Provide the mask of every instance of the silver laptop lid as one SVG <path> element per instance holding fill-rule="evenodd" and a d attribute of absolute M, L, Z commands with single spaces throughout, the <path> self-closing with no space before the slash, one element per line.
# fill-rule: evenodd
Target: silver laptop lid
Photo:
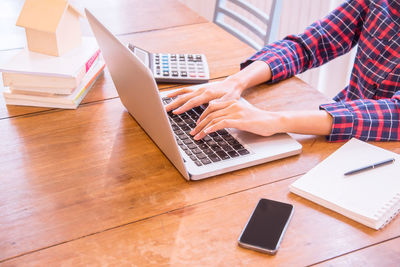
<path fill-rule="evenodd" d="M 169 122 L 167 115 L 160 98 L 157 85 L 150 70 L 123 44 L 85 8 L 86 16 L 103 55 L 104 59 L 109 70 L 113 81 L 120 97 L 121 101 L 125 107 L 138 123 L 186 179 L 190 179 L 185 167 Z"/>

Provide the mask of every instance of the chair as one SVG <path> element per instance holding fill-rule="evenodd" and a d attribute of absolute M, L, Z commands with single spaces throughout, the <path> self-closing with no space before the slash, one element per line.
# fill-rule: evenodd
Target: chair
<path fill-rule="evenodd" d="M 277 40 L 278 28 L 282 5 L 282 0 L 270 0 L 269 15 L 245 0 L 216 0 L 216 3 L 213 22 L 257 50 L 260 50 L 264 45 Z"/>

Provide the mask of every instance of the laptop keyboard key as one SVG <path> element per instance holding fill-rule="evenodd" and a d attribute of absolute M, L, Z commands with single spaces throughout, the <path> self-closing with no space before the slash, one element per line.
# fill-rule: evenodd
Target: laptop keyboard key
<path fill-rule="evenodd" d="M 225 160 L 230 158 L 228 154 L 227 154 L 223 151 L 217 151 L 216 153 L 221 159 Z"/>
<path fill-rule="evenodd" d="M 207 148 L 203 150 L 204 153 L 208 155 L 210 155 L 214 153 L 211 149 Z"/>
<path fill-rule="evenodd" d="M 192 150 L 197 148 L 197 146 L 196 145 L 192 143 L 193 144 L 189 144 L 188 147 L 188 148 Z"/>
<path fill-rule="evenodd" d="M 232 149 L 230 146 L 226 145 L 227 146 L 222 146 L 222 149 L 225 151 L 231 151 Z"/>
<path fill-rule="evenodd" d="M 241 144 L 237 144 L 232 146 L 235 150 L 240 150 L 244 148 Z"/>
<path fill-rule="evenodd" d="M 223 138 L 221 136 L 217 136 L 213 138 L 214 140 L 214 141 L 218 142 L 223 141 Z"/>
<path fill-rule="evenodd" d="M 212 160 L 210 161 L 217 162 L 222 160 L 215 154 L 211 154 L 210 156 L 209 154 L 209 158 Z"/>
<path fill-rule="evenodd" d="M 238 150 L 238 153 L 241 155 L 245 155 L 250 153 L 248 150 L 244 149 L 240 150 Z"/>
<path fill-rule="evenodd" d="M 203 152 L 198 148 L 196 148 L 191 151 L 195 154 L 199 154 Z"/>
<path fill-rule="evenodd" d="M 217 133 L 222 136 L 225 135 L 229 135 L 230 136 L 228 132 L 226 130 L 222 129 L 223 130 L 218 130 Z"/>
<path fill-rule="evenodd" d="M 212 162 L 207 158 L 203 158 L 205 159 L 201 159 L 201 162 L 206 165 L 206 164 L 210 164 Z"/>
<path fill-rule="evenodd" d="M 196 155 L 198 159 L 203 159 L 208 157 L 203 153 L 198 154 Z"/>
<path fill-rule="evenodd" d="M 186 137 L 188 139 L 184 139 L 183 142 L 184 144 L 188 145 L 193 144 L 192 140 L 190 140 L 190 139 Z"/>
<path fill-rule="evenodd" d="M 231 158 L 237 157 L 240 155 L 235 151 L 232 150 L 227 152 L 229 155 L 229 156 L 233 157 Z"/>

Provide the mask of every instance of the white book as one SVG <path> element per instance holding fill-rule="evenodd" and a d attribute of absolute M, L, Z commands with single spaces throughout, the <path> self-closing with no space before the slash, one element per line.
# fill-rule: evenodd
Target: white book
<path fill-rule="evenodd" d="M 26 48 L 21 50 L 4 63 L 0 64 L 0 72 L 3 72 L 3 80 L 4 86 L 35 87 L 49 87 L 72 88 L 76 87 L 80 82 L 84 76 L 89 70 L 91 66 L 98 57 L 100 53 L 96 40 L 92 37 L 83 37 L 81 45 L 64 55 L 59 57 L 42 54 L 30 51 Z"/>
<path fill-rule="evenodd" d="M 23 81 L 21 82 L 14 83 L 16 82 L 5 82 L 4 85 L 9 87 L 10 91 L 20 91 L 36 93 L 60 94 L 65 94 L 63 95 L 71 94 L 76 88 L 79 83 L 75 84 L 79 80 L 77 79 L 70 83 L 70 87 L 62 87 L 66 84 L 54 77 L 48 78 L 45 80 L 38 77 L 40 76 L 36 76 L 38 81 L 39 82 L 35 82 L 33 78 L 31 77 L 24 79 L 20 75 L 18 80 Z M 92 63 L 87 71 L 92 67 L 96 65 L 98 62 L 102 60 L 102 57 L 99 55 Z M 79 82 L 81 81 L 86 73 L 86 72 L 82 72 L 82 76 Z M 36 84 L 38 83 L 43 86 L 31 86 L 32 84 Z M 15 85 L 13 84 L 29 84 L 27 85 Z M 7 74 L 6 77 L 10 77 L 10 74 Z"/>
<path fill-rule="evenodd" d="M 90 90 L 92 86 L 103 71 L 105 65 L 104 61 L 100 61 L 95 65 L 93 66 L 85 76 L 82 81 L 80 85 L 69 95 L 65 95 L 42 93 L 36 93 L 20 91 L 13 91 L 5 90 L 3 94 L 6 104 L 11 105 L 33 106 L 44 107 L 59 108 L 72 109 L 76 109 L 85 96 Z"/>
<path fill-rule="evenodd" d="M 353 138 L 308 172 L 289 186 L 290 191 L 325 207 L 335 211 L 356 221 L 374 229 L 379 229 L 392 220 L 400 212 L 400 156 L 395 153 Z M 343 175 L 347 172 L 391 158 L 395 159 L 393 163 L 367 170 L 351 175 Z"/>

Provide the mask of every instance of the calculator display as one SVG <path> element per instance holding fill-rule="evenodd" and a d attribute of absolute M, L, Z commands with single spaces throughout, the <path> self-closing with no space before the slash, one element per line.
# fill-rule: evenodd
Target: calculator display
<path fill-rule="evenodd" d="M 143 63 L 146 63 L 148 56 L 149 55 L 145 52 L 141 50 L 137 49 L 136 51 L 135 49 L 135 53 L 138 57 Z"/>

